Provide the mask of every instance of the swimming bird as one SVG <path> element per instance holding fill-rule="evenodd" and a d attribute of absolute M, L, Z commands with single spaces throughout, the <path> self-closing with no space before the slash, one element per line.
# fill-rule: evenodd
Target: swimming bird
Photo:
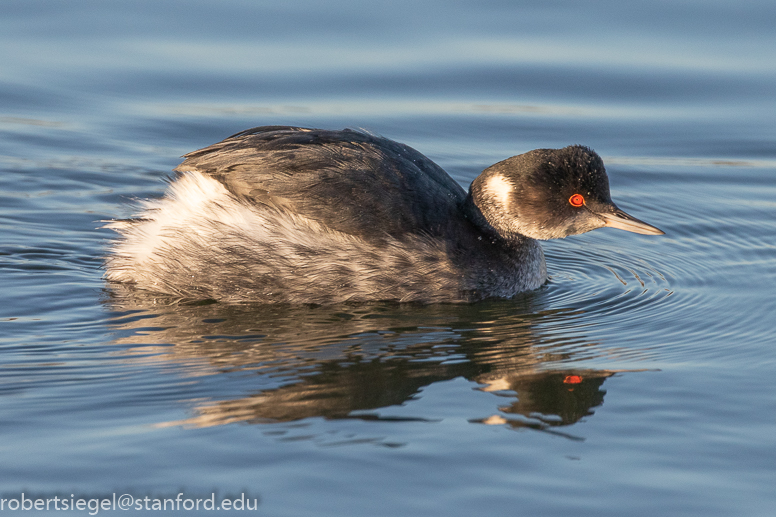
<path fill-rule="evenodd" d="M 439 166 L 410 146 L 357 130 L 328 130 L 281 126 L 263 126 L 243 131 L 209 147 L 186 154 L 164 197 L 142 202 L 140 214 L 132 219 L 111 221 L 107 226 L 120 233 L 105 260 L 106 280 L 130 284 L 138 289 L 189 300 L 213 299 L 225 302 L 245 302 L 320 304 L 388 300 L 407 302 L 471 302 L 493 297 L 507 298 L 539 287 L 548 280 L 545 259 L 538 240 L 561 238 L 606 226 L 643 234 L 658 235 L 664 232 L 625 213 L 612 202 L 603 160 L 590 148 L 574 145 L 560 149 L 537 149 L 507 159 L 485 169 L 471 184 L 468 193 Z"/>

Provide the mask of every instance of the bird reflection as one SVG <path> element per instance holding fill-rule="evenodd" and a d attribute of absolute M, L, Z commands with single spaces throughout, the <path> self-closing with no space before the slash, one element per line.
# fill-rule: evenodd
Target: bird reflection
<path fill-rule="evenodd" d="M 127 356 L 173 367 L 185 377 L 220 376 L 217 388 L 204 401 L 200 390 L 192 399 L 193 413 L 188 419 L 162 424 L 202 427 L 236 423 L 290 422 L 309 418 L 383 420 L 426 420 L 425 416 L 388 416 L 385 408 L 410 405 L 425 387 L 460 377 L 478 384 L 475 388 L 493 395 L 490 404 L 470 416 L 470 422 L 547 430 L 576 423 L 604 402 L 603 382 L 616 371 L 560 368 L 582 352 L 597 348 L 597 344 L 544 335 L 548 328 L 575 317 L 574 312 L 542 311 L 530 295 L 515 300 L 487 302 L 470 305 L 439 305 L 423 306 L 388 304 L 329 307 L 240 306 L 215 304 L 182 305 L 128 291 L 124 293 L 113 291 L 104 300 L 114 315 L 115 341 Z"/>

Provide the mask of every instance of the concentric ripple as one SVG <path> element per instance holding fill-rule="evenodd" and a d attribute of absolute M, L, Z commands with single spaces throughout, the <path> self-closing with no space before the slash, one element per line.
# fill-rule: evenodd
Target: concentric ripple
<path fill-rule="evenodd" d="M 761 329 L 762 322 L 771 317 L 776 306 L 773 300 L 763 298 L 758 284 L 776 279 L 774 225 L 772 217 L 774 186 L 763 184 L 761 171 L 741 171 L 740 183 L 735 189 L 730 186 L 728 176 L 713 171 L 705 178 L 703 210 L 688 201 L 698 170 L 664 178 L 649 195 L 637 194 L 638 186 L 615 193 L 614 197 L 624 198 L 627 210 L 664 229 L 667 236 L 656 238 L 605 230 L 544 244 L 551 279 L 542 298 L 554 311 L 544 320 L 551 333 L 581 334 L 619 347 L 630 342 L 640 342 L 642 350 L 653 359 L 672 362 L 718 356 L 732 348 L 746 362 L 766 338 Z M 630 184 L 635 171 L 625 171 L 625 182 Z M 660 349 L 659 355 L 652 353 L 648 349 Z"/>

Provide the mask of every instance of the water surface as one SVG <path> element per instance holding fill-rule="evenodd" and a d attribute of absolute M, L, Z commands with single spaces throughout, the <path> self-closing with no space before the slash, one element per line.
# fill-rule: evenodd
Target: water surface
<path fill-rule="evenodd" d="M 775 6 L 768 2 L 599 2 L 593 8 L 573 2 L 395 3 L 375 7 L 356 2 L 298 2 L 287 5 L 233 2 L 7 2 L 0 25 L 0 303 L 0 490 L 4 496 L 130 493 L 134 496 L 251 494 L 263 515 L 460 515 L 485 513 L 532 515 L 771 515 L 776 504 L 776 394 L 773 386 L 776 265 L 776 66 Z M 99 221 L 130 215 L 132 200 L 161 194 L 179 156 L 249 127 L 269 124 L 363 128 L 406 143 L 435 160 L 464 186 L 490 164 L 531 149 L 581 143 L 595 148 L 607 163 L 614 200 L 627 211 L 667 231 L 665 238 L 648 237 L 607 229 L 544 244 L 551 281 L 535 293 L 470 305 L 369 304 L 328 307 L 180 304 L 111 289 L 102 281 L 101 260 L 112 234 Z"/>

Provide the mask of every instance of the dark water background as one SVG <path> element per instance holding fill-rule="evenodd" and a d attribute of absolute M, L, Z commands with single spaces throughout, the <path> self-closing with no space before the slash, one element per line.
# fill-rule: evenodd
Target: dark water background
<path fill-rule="evenodd" d="M 3 1 L 0 30 L 0 491 L 4 496 L 130 493 L 135 496 L 246 494 L 262 499 L 257 514 L 277 516 L 516 515 L 640 515 L 776 516 L 776 217 L 776 3 L 763 1 L 529 2 L 327 2 Z M 409 144 L 436 161 L 465 186 L 486 166 L 529 149 L 581 143 L 594 147 L 607 162 L 614 200 L 623 208 L 667 232 L 661 239 L 608 229 L 545 244 L 551 281 L 537 292 L 514 300 L 459 306 L 368 305 L 325 308 L 203 305 L 172 306 L 110 294 L 101 278 L 101 256 L 111 235 L 98 221 L 129 215 L 128 201 L 164 192 L 163 179 L 184 154 L 249 127 L 270 124 L 363 128 Z"/>

